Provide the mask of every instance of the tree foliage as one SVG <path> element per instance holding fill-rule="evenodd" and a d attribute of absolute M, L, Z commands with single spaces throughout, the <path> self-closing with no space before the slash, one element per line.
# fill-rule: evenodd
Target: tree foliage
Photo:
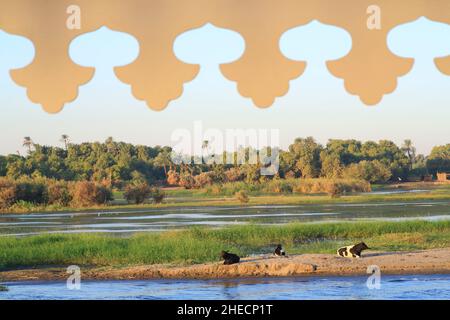
<path fill-rule="evenodd" d="M 437 146 L 432 149 L 431 153 L 426 162 L 426 166 L 430 173 L 435 174 L 439 172 L 450 172 L 450 144 L 445 144 L 447 145 Z"/>
<path fill-rule="evenodd" d="M 240 148 L 237 152 L 220 155 L 213 158 L 226 157 L 232 159 L 231 163 L 221 164 L 200 161 L 196 164 L 190 163 L 175 164 L 172 160 L 172 151 L 170 147 L 134 145 L 116 141 L 109 137 L 104 143 L 97 142 L 76 144 L 70 143 L 68 135 L 61 135 L 62 148 L 40 145 L 28 137 L 24 138 L 23 145 L 29 150 L 26 156 L 15 154 L 0 157 L 0 175 L 13 179 L 27 178 L 44 178 L 65 181 L 91 181 L 112 188 L 123 189 L 132 182 L 146 183 L 150 186 L 170 185 L 191 188 L 201 188 L 209 185 L 243 181 L 247 183 L 264 183 L 269 178 L 261 175 L 261 163 L 252 163 L 248 160 L 257 154 L 256 150 L 249 148 Z M 428 157 L 417 155 L 411 140 L 405 140 L 401 147 L 388 140 L 362 142 L 357 140 L 348 140 L 330 139 L 326 145 L 322 145 L 311 137 L 295 139 L 288 149 L 279 153 L 279 170 L 276 177 L 283 179 L 298 178 L 317 178 L 321 177 L 331 179 L 348 178 L 365 179 L 372 182 L 403 181 L 411 177 L 419 177 L 429 173 L 435 174 L 440 171 L 446 172 L 450 171 L 450 145 L 436 146 Z M 51 186 L 62 192 L 60 185 Z M 204 143 L 204 149 L 210 146 Z"/>

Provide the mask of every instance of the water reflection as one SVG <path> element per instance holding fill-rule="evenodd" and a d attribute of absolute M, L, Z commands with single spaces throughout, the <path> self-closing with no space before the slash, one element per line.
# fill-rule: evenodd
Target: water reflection
<path fill-rule="evenodd" d="M 421 219 L 434 221 L 450 219 L 450 201 L 424 201 L 418 202 L 360 203 L 318 204 L 283 206 L 218 207 L 177 208 L 116 210 L 60 213 L 12 214 L 0 215 L 0 235 L 29 235 L 45 233 L 103 233 L 126 234 L 138 232 L 156 232 L 186 228 L 192 226 L 204 226 L 217 227 L 252 223 L 259 224 L 273 224 L 280 225 L 295 222 L 314 223 L 323 222 L 371 220 L 401 221 Z"/>

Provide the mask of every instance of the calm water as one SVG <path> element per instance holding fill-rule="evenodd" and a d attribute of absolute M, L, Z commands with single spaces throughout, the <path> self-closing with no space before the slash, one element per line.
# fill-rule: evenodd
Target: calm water
<path fill-rule="evenodd" d="M 14 214 L 0 215 L 0 235 L 28 235 L 44 233 L 76 233 L 99 232 L 118 233 L 151 232 L 173 229 L 180 229 L 196 225 L 217 227 L 229 225 L 252 223 L 267 224 L 283 224 L 294 222 L 352 221 L 357 220 L 393 220 L 424 219 L 431 220 L 450 219 L 450 201 L 425 201 L 423 202 L 398 202 L 355 204 L 322 204 L 286 206 L 275 205 L 271 206 L 231 207 L 213 207 L 146 209 L 137 209 L 91 212 L 58 213 Z"/>
<path fill-rule="evenodd" d="M 9 292 L 0 292 L 0 299 L 110 299 L 114 300 L 131 299 L 168 299 L 172 300 L 185 299 L 200 300 L 213 299 L 263 299 L 294 299 L 298 300 L 315 299 L 379 299 L 388 300 L 411 299 L 441 299 L 450 300 L 450 275 L 417 275 L 391 276 L 382 276 L 380 289 L 368 289 L 366 285 L 367 277 L 312 277 L 233 280 L 162 280 L 140 281 L 82 281 L 80 290 L 68 290 L 64 282 L 21 282 L 8 284 Z"/>

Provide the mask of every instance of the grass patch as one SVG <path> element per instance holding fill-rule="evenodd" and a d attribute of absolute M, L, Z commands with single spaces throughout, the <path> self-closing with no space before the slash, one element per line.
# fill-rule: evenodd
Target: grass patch
<path fill-rule="evenodd" d="M 128 204 L 124 201 L 119 200 L 109 205 L 99 205 L 86 208 L 76 208 L 52 206 L 35 206 L 24 208 L 19 208 L 4 210 L 0 209 L 0 213 L 12 213 L 47 212 L 84 211 L 96 211 L 155 208 L 203 207 L 210 206 L 242 206 L 265 205 L 288 205 L 311 204 L 364 203 L 372 203 L 394 201 L 410 202 L 419 201 L 446 201 L 450 200 L 450 189 L 445 186 L 439 186 L 438 188 L 416 193 L 380 194 L 350 194 L 336 198 L 321 194 L 308 195 L 300 194 L 270 194 L 250 195 L 248 203 L 244 204 L 240 203 L 234 196 L 216 196 L 199 193 L 202 190 L 190 190 L 174 191 L 167 192 L 168 198 L 161 204 Z"/>
<path fill-rule="evenodd" d="M 4 292 L 8 291 L 8 288 L 6 286 L 0 285 L 0 292 Z"/>
<path fill-rule="evenodd" d="M 270 253 L 277 243 L 282 243 L 289 253 L 334 253 L 339 246 L 363 240 L 373 249 L 391 251 L 437 248 L 450 246 L 450 221 L 429 222 L 425 221 L 408 221 L 404 222 L 368 222 L 312 224 L 291 224 L 283 226 L 262 226 L 254 225 L 236 226 L 218 229 L 198 227 L 182 231 L 172 231 L 155 234 L 138 234 L 128 237 L 117 237 L 109 235 L 91 234 L 65 235 L 43 235 L 19 238 L 15 237 L 3 237 L 0 242 L 0 270 L 20 267 L 57 266 L 74 264 L 82 266 L 122 266 L 167 263 L 182 265 L 218 261 L 221 249 L 229 250 L 243 256 L 262 253 Z"/>
<path fill-rule="evenodd" d="M 215 184 L 201 189 L 200 192 L 212 195 L 231 196 L 240 191 L 244 191 L 251 195 L 255 196 L 267 194 L 290 194 L 294 193 L 301 194 L 340 194 L 354 192 L 367 192 L 371 191 L 371 186 L 367 181 L 354 179 L 327 179 L 323 178 L 307 179 L 292 179 L 280 179 L 270 180 L 263 183 L 248 183 L 243 181 L 235 182 L 230 182 L 222 184 Z"/>

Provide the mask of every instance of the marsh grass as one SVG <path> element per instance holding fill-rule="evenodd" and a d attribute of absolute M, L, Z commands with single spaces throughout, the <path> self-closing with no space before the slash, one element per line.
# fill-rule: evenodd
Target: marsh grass
<path fill-rule="evenodd" d="M 64 266 L 72 264 L 83 266 L 123 266 L 149 264 L 165 264 L 186 265 L 205 262 L 218 261 L 220 250 L 228 250 L 245 257 L 251 254 L 271 253 L 275 244 L 282 243 L 289 253 L 334 253 L 337 247 L 363 240 L 373 249 L 390 251 L 435 248 L 450 246 L 450 221 L 431 222 L 421 221 L 409 221 L 405 222 L 368 222 L 312 224 L 291 224 L 283 226 L 264 226 L 254 225 L 236 226 L 218 229 L 196 227 L 182 231 L 170 231 L 161 233 L 139 234 L 127 237 L 95 234 L 61 235 L 42 235 L 27 237 L 2 237 L 0 243 L 0 269 L 45 266 Z"/>
<path fill-rule="evenodd" d="M 27 205 L 14 207 L 7 210 L 0 209 L 0 213 L 18 213 L 41 212 L 93 211 L 134 209 L 151 208 L 168 208 L 191 207 L 222 206 L 285 205 L 314 204 L 357 203 L 371 203 L 393 201 L 402 201 L 406 202 L 421 201 L 446 201 L 450 200 L 450 189 L 449 185 L 433 185 L 433 189 L 426 190 L 423 192 L 407 193 L 389 194 L 351 193 L 337 198 L 322 194 L 312 194 L 284 193 L 272 194 L 261 192 L 246 192 L 250 195 L 248 203 L 243 204 L 235 198 L 230 188 L 230 196 L 221 196 L 209 194 L 205 190 L 175 190 L 165 191 L 168 197 L 163 204 L 126 204 L 121 193 L 116 192 L 116 201 L 108 205 L 98 205 L 86 208 L 61 207 L 56 205 L 50 206 Z"/>
<path fill-rule="evenodd" d="M 266 194 L 290 194 L 294 193 L 299 194 L 323 194 L 359 192 L 367 192 L 371 191 L 371 186 L 367 181 L 354 179 L 327 179 L 323 178 L 307 179 L 292 179 L 280 179 L 270 180 L 263 183 L 247 183 L 243 181 L 235 182 L 230 182 L 218 185 L 218 184 L 213 185 L 203 188 L 198 194 L 202 193 L 213 195 L 230 196 L 235 194 L 240 191 L 244 191 L 254 196 Z"/>

